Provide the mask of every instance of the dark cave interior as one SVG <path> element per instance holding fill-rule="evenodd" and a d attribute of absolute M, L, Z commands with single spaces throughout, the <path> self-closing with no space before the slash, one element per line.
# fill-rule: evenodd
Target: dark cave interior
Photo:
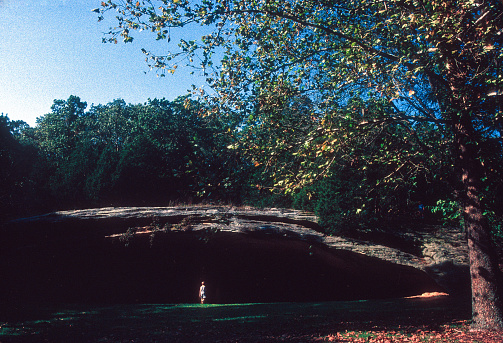
<path fill-rule="evenodd" d="M 118 229 L 109 229 L 118 223 L 108 222 L 86 221 L 72 224 L 39 223 L 2 231 L 0 270 L 2 277 L 0 283 L 1 301 L 29 301 L 83 303 L 189 303 L 198 301 L 198 289 L 202 280 L 207 285 L 208 303 L 290 302 L 351 300 L 402 297 L 442 290 L 426 273 L 411 267 L 394 264 L 352 252 L 331 248 L 324 245 L 284 236 L 258 232 L 240 233 L 204 230 L 136 233 L 125 240 L 123 236 L 109 236 Z M 132 223 L 119 223 L 125 229 Z"/>

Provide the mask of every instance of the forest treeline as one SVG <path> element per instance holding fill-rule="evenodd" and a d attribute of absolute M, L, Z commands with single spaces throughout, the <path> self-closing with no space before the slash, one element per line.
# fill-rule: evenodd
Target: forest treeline
<path fill-rule="evenodd" d="M 1 116 L 2 144 L 2 207 L 8 211 L 44 211 L 98 206 L 165 205 L 175 202 L 195 202 L 209 199 L 232 202 L 239 197 L 243 164 L 239 162 L 239 156 L 225 149 L 229 145 L 228 128 L 226 122 L 199 116 L 200 105 L 183 97 L 171 102 L 166 100 L 149 100 L 146 104 L 130 105 L 119 99 L 105 105 L 94 105 L 87 109 L 87 104 L 78 97 L 72 96 L 65 100 L 55 100 L 51 112 L 38 118 L 36 126 L 32 128 L 20 121 L 11 121 L 5 116 Z"/>
<path fill-rule="evenodd" d="M 218 113 L 212 114 L 204 103 L 183 96 L 172 101 L 154 99 L 142 104 L 128 104 L 122 100 L 116 100 L 104 105 L 88 105 L 77 96 L 71 96 L 66 100 L 55 100 L 50 112 L 38 118 L 34 128 L 21 121 L 12 121 L 5 115 L 0 116 L 0 179 L 2 219 L 57 210 L 106 206 L 160 206 L 205 203 L 248 205 L 260 207 L 292 207 L 316 212 L 327 232 L 338 232 L 365 227 L 377 227 L 396 218 L 420 218 L 419 204 L 425 205 L 426 218 L 449 224 L 460 224 L 459 201 L 456 197 L 457 177 L 453 172 L 449 140 L 443 132 L 433 125 L 416 123 L 413 131 L 401 122 L 392 121 L 374 130 L 351 129 L 354 121 L 359 119 L 361 113 L 374 113 L 375 118 L 382 116 L 389 104 L 353 98 L 340 108 L 334 124 L 345 129 L 328 144 L 324 137 L 314 135 L 317 118 L 311 118 L 309 100 L 301 97 L 277 100 L 272 108 L 259 107 L 243 122 Z M 492 172 L 486 176 L 485 201 L 496 239 L 503 237 L 501 226 L 503 193 L 501 179 L 502 152 L 500 146 L 488 146 L 480 150 L 486 152 L 485 163 Z M 313 175 L 302 175 L 303 183 L 297 187 L 282 187 L 281 181 L 275 183 L 275 175 L 309 169 L 306 164 L 314 164 Z M 324 169 L 316 159 L 326 159 L 327 152 L 339 160 Z M 309 142 L 309 151 L 302 150 Z"/>

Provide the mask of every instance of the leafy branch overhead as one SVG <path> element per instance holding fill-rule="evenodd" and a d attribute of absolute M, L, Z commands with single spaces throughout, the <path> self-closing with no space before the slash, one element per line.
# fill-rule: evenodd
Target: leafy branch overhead
<path fill-rule="evenodd" d="M 110 30 L 107 40 L 116 42 L 119 36 L 127 42 L 133 40 L 133 31 L 146 31 L 155 34 L 155 38 L 170 41 L 172 30 L 178 28 L 199 30 L 203 26 L 206 33 L 201 39 L 171 43 L 167 52 L 160 54 L 143 49 L 150 66 L 159 70 L 161 74 L 174 71 L 181 61 L 203 70 L 210 84 L 220 97 L 210 99 L 226 113 L 230 111 L 240 113 L 244 119 L 257 110 L 256 97 L 267 92 L 280 92 L 283 84 L 292 86 L 292 95 L 308 96 L 312 102 L 312 117 L 317 119 L 319 130 L 326 130 L 323 125 L 339 106 L 346 103 L 351 94 L 367 99 L 383 98 L 393 104 L 392 110 L 386 112 L 386 119 L 368 118 L 364 112 L 360 123 L 399 121 L 407 125 L 429 122 L 442 128 L 452 120 L 447 113 L 448 106 L 446 99 L 458 86 L 453 84 L 457 75 L 463 79 L 463 88 L 478 99 L 477 110 L 478 125 L 490 136 L 501 132 L 501 111 L 494 111 L 497 89 L 503 81 L 497 62 L 502 58 L 498 3 L 461 1 L 455 12 L 442 1 L 388 1 L 372 2 L 350 1 L 206 1 L 193 3 L 188 1 L 103 1 L 100 12 L 117 11 L 118 25 Z M 486 23 L 484 33 L 477 29 L 482 23 Z"/>
<path fill-rule="evenodd" d="M 427 159 L 454 144 L 451 130 L 461 117 L 460 110 L 471 113 L 472 124 L 482 139 L 498 140 L 501 135 L 501 110 L 498 103 L 503 77 L 498 67 L 502 58 L 501 5 L 498 1 L 404 1 L 390 0 L 376 2 L 346 1 L 116 1 L 103 2 L 99 12 L 118 11 L 118 25 L 110 30 L 108 39 L 116 42 L 118 36 L 129 42 L 135 30 L 155 33 L 156 39 L 170 39 L 172 29 L 204 27 L 209 32 L 198 40 L 174 42 L 163 56 L 143 49 L 152 68 L 159 68 L 161 73 L 174 72 L 181 59 L 204 71 L 210 84 L 219 96 L 207 99 L 224 114 L 237 113 L 246 127 L 253 131 L 255 124 L 266 123 L 270 114 L 267 109 L 276 104 L 273 94 L 282 94 L 285 87 L 290 88 L 286 96 L 310 99 L 310 108 L 300 115 L 312 120 L 300 130 L 294 126 L 296 140 L 290 143 L 287 154 L 298 148 L 294 155 L 305 159 L 291 171 L 275 174 L 277 185 L 290 192 L 324 175 L 339 160 L 353 161 L 347 153 L 337 154 L 325 152 L 339 151 L 350 142 L 348 134 L 358 141 L 373 142 L 392 122 L 404 128 L 403 139 L 416 145 L 412 154 L 401 154 L 398 166 L 407 165 L 429 169 L 424 163 L 418 165 L 418 152 Z M 370 104 L 388 102 L 381 111 L 360 110 L 349 122 L 341 123 L 339 111 L 357 96 Z M 268 142 L 267 152 L 256 144 L 246 145 L 246 150 L 255 157 L 256 165 L 266 164 L 259 160 L 285 152 L 284 138 Z M 438 131 L 440 147 L 433 147 L 421 133 L 427 124 Z M 305 166 L 322 167 L 321 173 Z M 218 58 L 219 64 L 213 63 L 212 58 Z M 384 165 L 390 160 L 380 159 Z"/>
<path fill-rule="evenodd" d="M 154 33 L 157 39 L 166 39 L 170 41 L 172 29 L 189 27 L 208 26 L 213 29 L 198 42 L 181 40 L 178 47 L 174 46 L 165 56 L 150 56 L 160 61 L 168 62 L 183 52 L 188 58 L 200 51 L 204 57 L 198 66 L 205 68 L 211 65 L 211 55 L 218 47 L 223 52 L 222 67 L 216 76 L 238 85 L 246 75 L 251 83 L 262 81 L 264 75 L 308 78 L 313 83 L 317 78 L 310 71 L 328 71 L 332 73 L 323 78 L 318 74 L 317 86 L 323 81 L 334 86 L 342 86 L 348 81 L 356 82 L 376 78 L 386 84 L 363 84 L 364 88 L 374 88 L 378 91 L 386 91 L 391 96 L 413 94 L 417 76 L 424 74 L 441 82 L 443 72 L 452 67 L 446 59 L 453 58 L 461 60 L 474 55 L 484 59 L 487 54 L 494 62 L 502 56 L 499 47 L 501 43 L 497 12 L 497 3 L 485 2 L 479 4 L 472 1 L 461 1 L 458 11 L 451 11 L 444 1 L 388 1 L 372 2 L 350 1 L 288 1 L 204 1 L 196 3 L 181 1 L 112 1 L 102 2 L 101 13 L 113 10 L 117 12 L 118 25 L 110 30 L 107 40 L 115 42 L 119 36 L 126 42 L 133 40 L 132 31 L 148 31 Z M 483 66 L 475 66 L 473 77 L 491 75 Z M 483 33 L 477 31 L 477 27 L 489 19 L 493 24 Z M 501 76 L 493 75 L 494 81 L 501 81 Z M 470 20 L 474 21 L 472 27 L 467 26 Z M 400 84 L 394 84 L 391 75 L 395 81 L 400 80 Z M 477 39 L 482 33 L 484 39 Z M 491 11 L 496 11 L 496 15 L 491 15 Z"/>

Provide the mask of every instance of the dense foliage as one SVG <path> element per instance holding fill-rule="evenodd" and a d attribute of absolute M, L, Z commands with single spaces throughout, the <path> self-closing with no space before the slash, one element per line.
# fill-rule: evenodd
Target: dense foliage
<path fill-rule="evenodd" d="M 243 180 L 245 167 L 237 154 L 227 148 L 232 138 L 227 134 L 232 125 L 212 117 L 199 115 L 202 109 L 201 104 L 183 97 L 172 102 L 165 100 L 149 100 L 146 104 L 130 105 L 119 99 L 105 105 L 96 105 L 87 110 L 87 104 L 74 95 L 67 100 L 55 100 L 51 112 L 38 118 L 36 127 L 32 128 L 17 122 L 12 122 L 5 116 L 1 116 L 2 142 L 2 207 L 7 210 L 42 211 L 57 209 L 112 205 L 167 205 L 174 202 L 196 202 L 206 200 L 225 202 L 239 202 L 241 190 L 245 184 Z"/>
<path fill-rule="evenodd" d="M 170 101 L 153 99 L 144 104 L 127 104 L 122 100 L 89 107 L 76 96 L 54 101 L 51 112 L 40 117 L 33 128 L 20 121 L 10 121 L 6 115 L 1 117 L 2 140 L 1 199 L 4 215 L 13 216 L 35 212 L 95 206 L 148 205 L 209 202 L 244 204 L 260 207 L 293 207 L 315 212 L 328 233 L 352 234 L 356 230 L 397 225 L 396 218 L 418 218 L 419 202 L 426 204 L 426 219 L 453 225 L 460 224 L 459 204 L 454 195 L 456 180 L 453 174 L 448 141 L 429 123 L 414 125 L 414 131 L 402 123 L 391 121 L 367 127 L 363 137 L 359 125 L 363 113 L 378 118 L 389 110 L 389 103 L 353 97 L 330 118 L 324 118 L 331 134 L 328 139 L 326 131 L 317 129 L 318 118 L 308 115 L 313 102 L 308 98 L 274 93 L 275 102 L 259 103 L 244 125 L 238 125 L 227 116 L 208 115 L 205 105 L 185 97 Z M 497 224 L 503 215 L 498 204 L 502 197 L 500 168 L 501 154 L 489 155 L 493 172 L 487 178 L 495 187 L 488 187 L 487 197 L 488 211 Z M 298 184 L 291 186 L 277 180 L 277 175 L 291 174 Z M 495 239 L 500 242 L 503 236 L 500 226 L 494 225 Z M 315 173 L 307 183 L 302 173 L 308 170 Z M 407 160 L 399 159 L 405 155 L 409 156 Z"/>
<path fill-rule="evenodd" d="M 25 206 L 25 202 L 32 197 L 30 171 L 37 152 L 31 144 L 21 137 L 21 132 L 26 132 L 29 126 L 20 121 L 10 121 L 7 116 L 1 114 L 0 119 L 0 208 L 4 214 L 12 213 Z"/>

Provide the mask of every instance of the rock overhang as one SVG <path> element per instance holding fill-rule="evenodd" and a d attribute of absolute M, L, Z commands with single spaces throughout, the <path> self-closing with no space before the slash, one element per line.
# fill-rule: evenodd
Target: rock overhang
<path fill-rule="evenodd" d="M 326 301 L 409 296 L 443 289 L 422 270 L 413 266 L 399 264 L 345 249 L 343 244 L 330 244 L 330 240 L 319 231 L 316 216 L 305 212 L 280 209 L 243 209 L 204 206 L 198 207 L 112 208 L 57 212 L 43 216 L 21 219 L 10 223 L 2 229 L 4 248 L 2 254 L 4 272 L 11 276 L 10 281 L 1 283 L 6 293 L 16 297 L 46 298 L 56 301 L 173 302 L 192 302 L 198 293 L 194 290 L 203 278 L 207 283 L 214 302 Z"/>

